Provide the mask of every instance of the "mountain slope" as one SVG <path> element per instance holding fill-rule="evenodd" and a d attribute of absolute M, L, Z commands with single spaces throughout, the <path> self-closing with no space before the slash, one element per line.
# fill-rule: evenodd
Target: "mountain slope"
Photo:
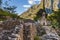
<path fill-rule="evenodd" d="M 36 13 L 41 9 L 43 9 L 43 3 L 42 3 L 38 5 L 34 5 L 25 12 L 24 13 L 20 15 L 20 17 L 26 19 L 30 19 L 34 20 L 34 17 L 36 17 Z"/>
<path fill-rule="evenodd" d="M 36 18 L 37 11 L 38 13 L 40 9 L 43 9 L 43 0 L 42 0 L 40 4 L 38 5 L 34 5 L 25 12 L 20 15 L 20 17 L 26 19 L 30 19 L 34 20 L 35 16 Z M 47 10 L 47 11 L 51 12 L 49 10 L 50 9 L 56 11 L 58 8 L 59 1 L 57 0 L 52 0 L 54 1 L 49 0 L 47 1 L 45 1 L 45 8 L 49 9 Z"/>

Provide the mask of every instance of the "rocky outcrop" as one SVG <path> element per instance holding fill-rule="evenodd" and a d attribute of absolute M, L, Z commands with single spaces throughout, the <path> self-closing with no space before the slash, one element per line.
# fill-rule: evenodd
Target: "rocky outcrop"
<path fill-rule="evenodd" d="M 9 20 L 3 21 L 0 25 L 0 40 L 34 40 L 34 37 L 37 36 L 41 37 L 42 40 L 60 40 L 60 38 L 56 31 L 51 27 L 53 26 L 43 25 L 42 25 L 38 22 L 36 22 L 32 20 L 20 20 L 16 19 L 14 20 Z"/>
<path fill-rule="evenodd" d="M 1 29 L 0 27 L 0 40 L 34 40 L 34 36 L 36 35 L 36 30 L 34 22 L 33 23 L 31 19 L 31 22 L 27 21 L 28 22 L 21 20 L 16 20 L 18 19 L 14 20 L 9 20 L 3 21 L 0 25 Z M 34 29 L 34 30 L 33 31 L 33 29 Z"/>
<path fill-rule="evenodd" d="M 46 34 L 42 36 L 42 40 L 60 40 L 60 38 L 56 31 L 54 31 L 56 30 L 51 27 L 53 26 L 43 26 L 46 32 Z"/>
<path fill-rule="evenodd" d="M 35 15 L 39 13 L 36 13 L 41 9 L 43 9 L 43 0 L 41 0 L 41 3 L 37 5 L 34 5 L 25 12 L 20 15 L 21 18 L 35 20 L 33 19 L 37 16 Z M 52 13 L 52 10 L 57 11 L 60 7 L 60 1 L 58 0 L 44 0 L 45 9 L 47 13 Z"/>

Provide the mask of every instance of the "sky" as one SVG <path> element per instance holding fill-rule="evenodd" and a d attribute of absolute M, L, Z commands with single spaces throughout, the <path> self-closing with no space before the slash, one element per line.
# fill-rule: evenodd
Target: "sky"
<path fill-rule="evenodd" d="M 13 6 L 13 5 L 17 7 L 16 9 L 16 13 L 21 14 L 29 9 L 32 5 L 36 4 L 40 4 L 41 0 L 11 0 L 7 3 L 11 6 Z M 9 1 L 7 0 L 3 0 L 3 4 L 5 4 L 6 1 Z"/>

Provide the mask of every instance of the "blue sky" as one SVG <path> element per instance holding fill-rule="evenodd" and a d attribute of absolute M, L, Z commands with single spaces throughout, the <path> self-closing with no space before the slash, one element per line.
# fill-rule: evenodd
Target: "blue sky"
<path fill-rule="evenodd" d="M 39 4 L 41 0 L 12 0 L 7 3 L 11 6 L 14 5 L 17 7 L 16 10 L 18 14 L 21 14 L 33 5 L 35 4 Z M 3 0 L 3 2 L 4 2 L 9 0 Z"/>

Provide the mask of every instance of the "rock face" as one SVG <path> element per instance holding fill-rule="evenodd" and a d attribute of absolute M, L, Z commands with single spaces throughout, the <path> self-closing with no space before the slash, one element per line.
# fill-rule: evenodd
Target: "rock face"
<path fill-rule="evenodd" d="M 0 29 L 1 30 L 3 31 L 0 31 L 0 35 L 1 33 L 0 37 L 1 35 L 0 40 L 22 40 L 23 39 L 22 35 L 23 36 L 22 34 L 23 32 L 22 28 L 23 30 L 23 25 L 18 23 L 21 23 L 17 20 L 7 20 L 5 21 L 1 24 L 0 23 L 0 27 L 3 29 Z M 5 29 L 5 27 L 6 27 L 6 28 Z M 20 35 L 21 35 L 21 36 L 20 37 Z"/>
<path fill-rule="evenodd" d="M 43 26 L 46 32 L 46 34 L 42 36 L 42 40 L 60 40 L 60 38 L 55 30 L 50 26 Z"/>
<path fill-rule="evenodd" d="M 41 39 L 44 40 L 60 40 L 60 38 L 56 32 L 52 27 L 53 26 L 42 25 L 41 27 L 40 23 L 37 22 L 36 24 L 33 20 L 23 20 L 25 21 L 21 20 L 7 20 L 3 22 L 0 24 L 0 40 L 34 40 L 34 38 L 37 34 L 37 36 L 41 36 Z M 6 25 L 6 29 L 5 27 Z M 11 25 L 11 23 L 12 23 L 12 24 Z"/>
<path fill-rule="evenodd" d="M 57 11 L 60 7 L 59 8 L 60 2 L 60 0 L 54 0 L 56 1 L 52 0 L 54 1 L 53 6 L 53 10 Z"/>
<path fill-rule="evenodd" d="M 40 20 L 41 22 L 37 22 L 29 19 L 25 19 L 25 20 L 18 20 L 18 19 L 15 19 L 13 20 L 11 19 L 11 20 L 7 20 L 2 22 L 2 23 L 0 23 L 0 40 L 34 40 L 34 38 L 36 35 L 40 37 L 40 35 L 42 40 L 60 40 L 60 38 L 55 30 L 55 29 L 53 29 L 51 25 L 48 25 L 47 19 L 46 18 L 45 12 L 43 12 L 43 14 L 42 14 L 42 19 L 43 21 Z M 42 23 L 41 23 L 42 22 Z"/>
<path fill-rule="evenodd" d="M 45 18 L 45 15 L 42 15 L 42 17 L 43 19 L 42 20 L 44 20 L 44 21 L 42 21 L 43 23 L 42 23 L 42 27 L 45 29 L 46 34 L 43 35 L 42 37 L 42 40 L 60 40 L 60 38 L 55 30 L 55 29 L 53 29 L 51 25 L 49 27 L 48 22 L 46 21 L 44 19 L 47 19 Z M 47 24 L 47 25 L 46 24 Z M 48 25 L 48 26 L 47 25 Z"/>
<path fill-rule="evenodd" d="M 55 12 L 58 8 L 59 0 L 45 0 L 45 7 L 49 9 L 55 10 Z"/>
<path fill-rule="evenodd" d="M 43 0 L 40 1 L 42 2 L 38 5 L 34 5 L 25 12 L 19 16 L 21 17 L 21 18 L 34 20 L 34 19 L 36 16 L 37 12 L 41 9 L 43 9 Z M 57 11 L 60 7 L 60 1 L 58 0 L 44 0 L 45 4 L 44 2 L 46 12 L 49 13 L 53 12 L 52 11 L 52 10 Z"/>
<path fill-rule="evenodd" d="M 38 5 L 34 5 L 25 12 L 19 16 L 21 17 L 21 18 L 34 20 L 34 16 L 35 18 L 37 13 L 40 9 L 43 9 L 43 2 L 40 2 L 42 3 Z"/>
<path fill-rule="evenodd" d="M 47 25 L 47 22 L 45 12 L 43 12 L 42 17 L 40 21 L 40 24 L 43 25 Z"/>
<path fill-rule="evenodd" d="M 43 36 L 42 40 L 60 40 L 58 36 L 51 33 L 50 35 L 43 35 Z"/>
<path fill-rule="evenodd" d="M 39 23 L 41 24 L 44 29 L 46 33 L 46 35 L 45 33 L 42 37 L 42 40 L 60 40 L 60 38 L 57 33 L 55 29 L 51 27 L 53 26 L 47 24 L 49 23 L 45 20 L 44 19 L 46 19 L 45 14 L 46 13 L 43 13 L 42 17 L 43 18 L 41 19 L 45 21 L 42 21 Z M 42 22 L 42 25 L 41 23 Z"/>
<path fill-rule="evenodd" d="M 27 22 L 29 21 L 25 22 L 27 21 L 17 20 L 7 20 L 2 23 L 0 25 L 1 29 L 0 27 L 0 40 L 34 40 L 34 36 L 36 35 L 36 31 L 35 24 L 32 22 Z M 5 27 L 6 25 L 6 29 Z M 34 29 L 34 30 L 33 31 L 33 29 Z"/>
<path fill-rule="evenodd" d="M 35 28 L 34 24 L 31 24 L 31 23 L 25 23 L 25 27 L 24 27 L 24 34 L 23 34 L 24 35 L 23 38 L 24 40 L 34 40 L 35 31 L 36 31 Z M 34 29 L 34 30 L 33 29 Z M 35 30 L 35 31 L 34 31 Z"/>

